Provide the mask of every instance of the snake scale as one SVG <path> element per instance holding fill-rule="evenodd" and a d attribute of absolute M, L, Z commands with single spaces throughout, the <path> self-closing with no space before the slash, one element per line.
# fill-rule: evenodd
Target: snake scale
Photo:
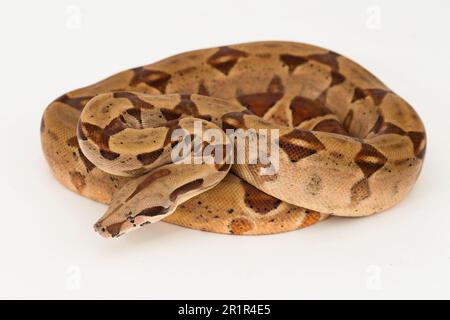
<path fill-rule="evenodd" d="M 152 64 L 123 71 L 95 84 L 66 93 L 52 102 L 45 110 L 41 124 L 41 142 L 47 160 L 55 177 L 66 187 L 86 197 L 110 205 L 106 213 L 95 225 L 95 230 L 105 237 L 116 237 L 141 226 L 161 220 L 189 228 L 221 233 L 240 234 L 270 234 L 306 227 L 333 215 L 351 217 L 366 216 L 393 207 L 410 191 L 420 172 L 425 155 L 426 137 L 422 121 L 411 106 L 360 65 L 335 52 L 303 43 L 269 41 L 226 46 L 182 53 Z M 175 128 L 191 129 L 196 119 L 206 128 L 279 128 L 279 169 L 274 175 L 261 175 L 259 164 L 172 164 L 167 156 L 174 145 L 170 138 Z"/>

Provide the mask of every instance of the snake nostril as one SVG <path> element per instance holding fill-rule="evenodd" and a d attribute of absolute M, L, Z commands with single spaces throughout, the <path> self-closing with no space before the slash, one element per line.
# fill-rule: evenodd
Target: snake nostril
<path fill-rule="evenodd" d="M 100 223 L 96 223 L 94 226 L 95 231 L 99 232 L 104 233 L 106 232 L 106 228 L 101 225 Z"/>
<path fill-rule="evenodd" d="M 113 235 L 111 234 L 108 229 L 100 224 L 96 224 L 94 227 L 95 231 L 103 237 L 108 238 L 115 235 Z"/>

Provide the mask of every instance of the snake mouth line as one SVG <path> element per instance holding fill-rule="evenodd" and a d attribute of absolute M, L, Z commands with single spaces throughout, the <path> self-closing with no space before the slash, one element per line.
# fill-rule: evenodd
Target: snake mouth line
<path fill-rule="evenodd" d="M 133 229 L 138 227 L 139 226 L 132 227 L 134 226 L 130 226 L 127 228 L 123 228 L 123 227 L 127 222 L 125 221 L 123 222 L 114 224 L 109 226 L 105 226 L 101 224 L 96 224 L 94 225 L 94 229 L 101 237 L 106 238 L 116 238 L 120 237 Z"/>
<path fill-rule="evenodd" d="M 143 210 L 135 215 L 129 215 L 126 220 L 119 222 L 112 223 L 108 224 L 108 217 L 105 219 L 100 219 L 94 226 L 94 230 L 98 233 L 105 238 L 116 238 L 121 236 L 126 233 L 138 228 L 152 223 L 151 219 L 152 220 L 157 221 L 166 215 L 174 211 L 174 208 L 159 206 L 155 206 Z"/>

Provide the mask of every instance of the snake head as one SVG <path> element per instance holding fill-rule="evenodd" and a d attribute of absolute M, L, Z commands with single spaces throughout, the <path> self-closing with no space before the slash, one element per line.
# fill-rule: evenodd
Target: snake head
<path fill-rule="evenodd" d="M 159 221 L 175 211 L 177 206 L 198 194 L 206 191 L 218 184 L 226 175 L 228 170 L 222 171 L 214 165 L 176 164 L 169 164 L 153 170 L 146 174 L 130 181 L 117 191 L 111 204 L 104 216 L 95 224 L 94 229 L 102 236 L 107 238 L 114 237 L 118 237 L 128 232 L 145 225 Z"/>
<path fill-rule="evenodd" d="M 163 190 L 166 188 L 163 182 L 168 179 L 172 172 L 169 165 L 164 168 L 160 168 L 130 181 L 117 191 L 112 202 L 103 217 L 94 225 L 94 229 L 102 236 L 106 238 L 114 237 L 118 237 L 139 227 L 158 221 L 174 211 L 176 207 L 174 202 L 163 195 Z"/>
<path fill-rule="evenodd" d="M 161 219 L 160 216 L 165 216 L 173 212 L 175 208 L 166 208 L 162 206 L 157 206 L 145 209 L 137 214 L 134 214 L 122 205 L 109 210 L 105 213 L 104 217 L 97 222 L 94 226 L 95 231 L 99 233 L 102 237 L 107 238 L 118 237 L 133 230 Z"/>

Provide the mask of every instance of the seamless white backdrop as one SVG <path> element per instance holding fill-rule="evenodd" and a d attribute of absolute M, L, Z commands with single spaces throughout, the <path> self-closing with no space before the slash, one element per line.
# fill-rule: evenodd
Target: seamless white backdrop
<path fill-rule="evenodd" d="M 1 156 L 0 298 L 342 298 L 450 298 L 450 213 L 448 208 L 450 185 L 448 131 L 449 127 L 450 45 L 448 39 L 450 3 L 446 0 L 412 1 L 365 0 L 343 1 L 234 0 L 148 1 L 26 1 L 1 1 L 0 8 Z M 50 101 L 66 91 L 92 83 L 123 69 L 149 63 L 179 52 L 207 47 L 257 40 L 286 40 L 306 42 L 329 48 L 348 56 L 365 66 L 414 106 L 425 122 L 429 141 L 426 162 L 416 186 L 404 202 L 387 212 L 362 219 L 331 219 L 307 229 L 274 236 L 234 237 L 195 231 L 163 223 L 153 225 L 116 240 L 104 240 L 93 232 L 92 225 L 106 207 L 64 189 L 51 175 L 40 148 L 39 127 L 42 112 Z"/>

